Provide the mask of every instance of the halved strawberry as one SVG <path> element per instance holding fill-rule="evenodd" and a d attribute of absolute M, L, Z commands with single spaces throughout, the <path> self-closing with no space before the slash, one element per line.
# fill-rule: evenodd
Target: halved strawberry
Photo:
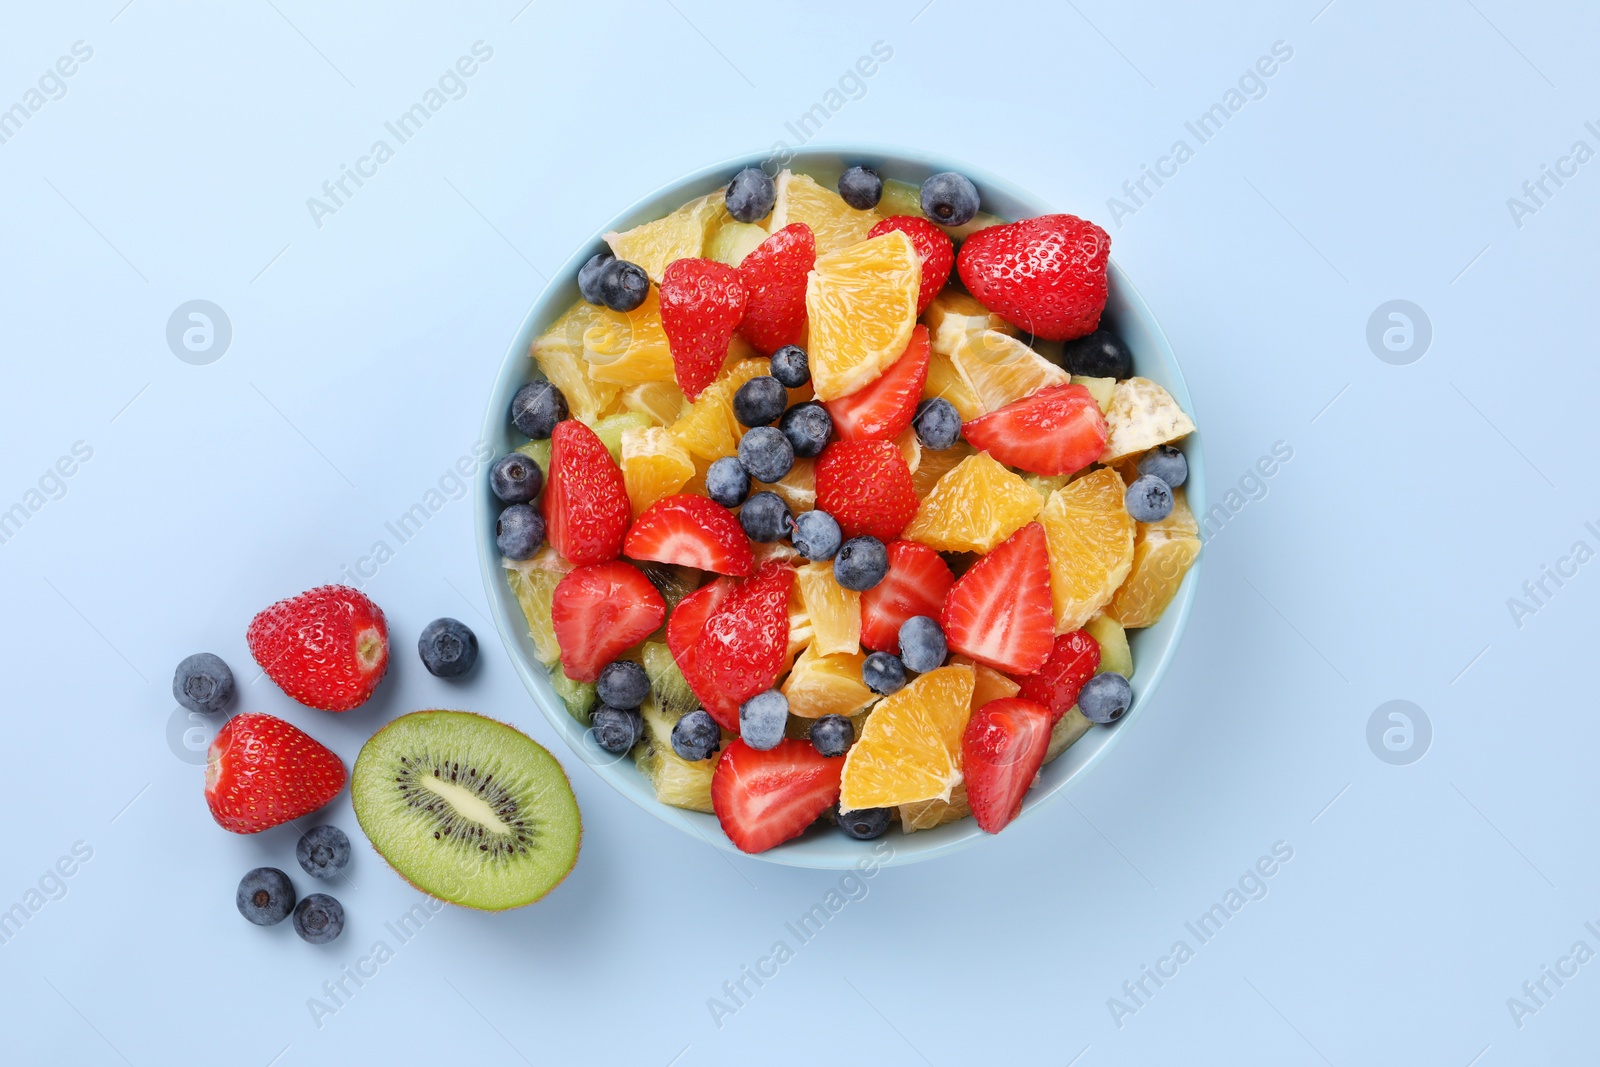
<path fill-rule="evenodd" d="M 814 466 L 815 506 L 836 518 L 846 538 L 869 534 L 886 542 L 898 536 L 915 515 L 918 505 L 908 465 L 898 447 L 891 441 L 834 441 L 824 450 Z"/>
<path fill-rule="evenodd" d="M 925 325 L 914 326 L 911 337 L 902 355 L 876 379 L 855 393 L 825 402 L 835 430 L 840 440 L 893 440 L 911 424 L 927 378 L 929 361 L 929 335 Z"/>
<path fill-rule="evenodd" d="M 1053 647 L 1054 625 L 1047 541 L 1043 526 L 1036 522 L 1024 526 L 978 561 L 952 586 L 943 608 L 941 619 L 949 650 L 1013 675 L 1031 674 L 1045 663 Z"/>
<path fill-rule="evenodd" d="M 817 257 L 814 233 L 804 223 L 794 223 L 779 229 L 744 257 L 737 269 L 746 294 L 743 317 L 738 326 L 739 334 L 764 355 L 769 355 L 784 345 L 800 343 L 805 333 L 807 279 Z"/>
<path fill-rule="evenodd" d="M 560 650 L 560 658 L 565 675 L 576 682 L 596 681 L 602 669 L 620 654 L 659 628 L 666 615 L 665 602 L 650 580 L 637 568 L 621 560 L 582 566 L 564 575 L 552 595 L 552 625 Z"/>
<path fill-rule="evenodd" d="M 899 629 L 907 619 L 920 615 L 938 619 L 945 599 L 954 581 L 951 571 L 941 556 L 932 548 L 910 541 L 893 541 L 887 545 L 888 573 L 880 583 L 860 595 L 861 645 L 873 650 L 899 654 Z"/>
<path fill-rule="evenodd" d="M 626 537 L 624 552 L 629 558 L 687 566 L 726 575 L 747 576 L 754 571 L 754 558 L 750 543 L 737 518 L 727 509 L 704 496 L 687 492 L 666 497 L 647 508 L 634 523 Z"/>
<path fill-rule="evenodd" d="M 721 578 L 701 587 L 682 598 L 671 614 L 666 627 L 666 643 L 676 662 L 683 670 L 686 659 L 692 656 L 694 646 L 710 617 L 738 585 L 730 578 Z"/>
<path fill-rule="evenodd" d="M 757 854 L 801 834 L 839 799 L 843 759 L 823 757 L 808 741 L 786 739 L 770 750 L 760 751 L 737 739 L 731 742 L 716 765 L 711 784 L 712 807 L 726 836 L 742 851 Z"/>
<path fill-rule="evenodd" d="M 1069 214 L 1052 214 L 985 228 L 970 235 L 964 242 L 957 258 L 957 270 L 966 289 L 985 307 L 1039 339 L 1061 341 L 1085 336 L 1096 329 L 1108 296 L 1107 267 L 1111 238 L 1100 226 Z"/>
<path fill-rule="evenodd" d="M 970 716 L 962 737 L 963 768 L 969 805 L 980 828 L 989 833 L 998 833 L 1018 815 L 1025 795 L 1041 767 L 1048 748 L 1051 731 L 1050 714 L 1044 707 L 1028 699 L 1004 698 L 985 704 Z"/>
<path fill-rule="evenodd" d="M 869 232 L 869 239 L 893 231 L 904 232 L 912 241 L 921 261 L 921 279 L 918 298 L 917 314 L 921 315 L 946 284 L 955 261 L 954 249 L 951 239 L 928 219 L 918 216 L 901 215 L 889 217 L 876 224 Z"/>
<path fill-rule="evenodd" d="M 1082 629 L 1058 636 L 1045 663 L 1034 673 L 1014 679 L 1021 686 L 1018 696 L 1044 706 L 1050 714 L 1053 727 L 1075 703 L 1082 685 L 1096 673 L 1101 655 L 1099 643 L 1088 633 Z"/>
<path fill-rule="evenodd" d="M 1094 462 L 1103 452 L 1109 428 L 1098 405 L 1085 386 L 1071 383 L 1048 387 L 964 424 L 961 432 L 974 447 L 987 451 L 1003 464 L 1041 475 L 1072 474 Z"/>
<path fill-rule="evenodd" d="M 544 489 L 543 506 L 548 541 L 563 558 L 579 566 L 615 559 L 620 553 L 632 513 L 621 471 L 598 436 L 585 423 L 568 419 L 557 424 L 553 431 L 548 484 Z"/>
<path fill-rule="evenodd" d="M 762 565 L 753 577 L 741 581 L 708 618 L 689 655 L 678 662 L 687 683 L 709 713 L 727 730 L 738 732 L 740 703 L 772 686 L 784 664 L 788 647 L 789 625 L 788 604 L 794 576 L 793 568 L 784 563 L 771 561 Z"/>
<path fill-rule="evenodd" d="M 715 379 L 726 359 L 729 343 L 744 314 L 746 293 L 737 271 L 726 265 L 709 259 L 685 258 L 670 263 L 663 273 L 659 293 L 662 328 L 666 335 L 678 385 L 690 400 L 696 399 L 701 391 Z"/>

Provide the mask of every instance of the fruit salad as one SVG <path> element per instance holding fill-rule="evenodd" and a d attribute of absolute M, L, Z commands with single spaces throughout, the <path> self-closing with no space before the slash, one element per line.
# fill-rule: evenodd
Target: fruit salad
<path fill-rule="evenodd" d="M 915 186 L 857 165 L 831 183 L 801 172 L 743 169 L 721 189 L 605 240 L 577 275 L 581 297 L 532 342 L 529 381 L 515 394 L 508 417 L 525 443 L 493 465 L 490 485 L 504 507 L 494 531 L 509 582 L 554 689 L 602 750 L 633 759 L 662 803 L 714 814 L 734 846 L 757 853 L 812 830 L 871 840 L 896 823 L 907 833 L 970 817 L 993 834 L 1015 819 L 1041 768 L 1093 728 L 1110 729 L 1132 706 L 1134 669 L 1126 632 L 1159 620 L 1200 549 L 1197 523 L 1183 496 L 1188 469 L 1181 443 L 1195 425 L 1165 388 L 1145 377 L 1102 313 L 1107 302 L 1109 235 L 1096 223 L 1064 213 L 1010 221 L 984 213 L 980 190 L 964 175 L 942 172 Z"/>

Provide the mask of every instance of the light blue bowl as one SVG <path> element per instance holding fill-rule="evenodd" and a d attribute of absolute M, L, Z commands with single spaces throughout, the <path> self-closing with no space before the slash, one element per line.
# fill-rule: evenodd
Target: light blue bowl
<path fill-rule="evenodd" d="M 522 612 L 506 580 L 493 536 L 499 506 L 484 478 L 476 488 L 476 527 L 481 571 L 495 623 L 520 676 L 547 719 L 584 761 L 625 796 L 670 824 L 727 852 L 737 852 L 712 816 L 659 804 L 649 782 L 628 757 L 614 757 L 599 748 L 586 729 L 568 714 L 536 656 Z M 642 198 L 598 227 L 593 239 L 578 249 L 534 302 L 510 346 L 489 400 L 483 435 L 498 456 L 524 443 L 507 419 L 511 397 L 520 386 L 539 374 L 529 355 L 530 343 L 579 297 L 576 278 L 581 263 L 603 247 L 599 235 L 661 217 L 688 200 L 712 192 L 745 166 L 766 164 L 769 174 L 785 161 L 755 153 L 705 167 Z M 1196 563 L 1158 625 L 1129 633 L 1135 666 L 1133 707 L 1117 726 L 1097 726 L 1042 771 L 1040 784 L 1028 793 L 1020 818 L 1027 818 L 1102 759 L 1132 729 L 1165 674 L 1189 615 L 1200 568 Z M 855 163 L 871 166 L 884 176 L 917 184 L 933 173 L 950 170 L 969 175 L 979 187 L 984 210 L 1010 220 L 1063 210 L 969 165 L 908 149 L 858 146 L 824 146 L 798 149 L 785 164 L 832 188 L 842 171 Z M 954 852 L 986 837 L 971 818 L 909 835 L 894 827 L 880 842 L 860 842 L 822 826 L 758 856 L 763 860 L 801 867 L 844 870 L 875 854 L 882 865 L 907 864 Z M 1192 417 L 1194 409 L 1177 360 L 1146 302 L 1113 261 L 1109 269 L 1109 299 L 1104 321 L 1120 334 L 1133 354 L 1137 372 L 1163 385 Z M 1189 467 L 1187 498 L 1197 516 L 1205 513 L 1205 471 L 1199 432 L 1184 441 Z"/>

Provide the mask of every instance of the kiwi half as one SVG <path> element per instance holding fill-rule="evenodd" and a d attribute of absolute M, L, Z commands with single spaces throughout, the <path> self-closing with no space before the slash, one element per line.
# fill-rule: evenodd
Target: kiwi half
<path fill-rule="evenodd" d="M 562 881 L 576 863 L 581 836 L 581 815 L 564 769 L 547 750 L 513 727 L 473 713 L 431 709 L 396 718 L 368 740 L 357 758 L 351 780 L 352 803 L 360 826 L 378 852 L 406 881 L 433 897 L 470 908 L 497 911 L 533 903 Z"/>

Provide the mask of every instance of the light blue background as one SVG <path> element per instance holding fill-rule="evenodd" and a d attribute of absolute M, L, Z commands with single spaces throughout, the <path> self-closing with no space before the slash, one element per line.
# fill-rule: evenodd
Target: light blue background
<path fill-rule="evenodd" d="M 1592 674 L 1596 565 L 1584 567 L 1518 628 L 1506 602 L 1600 523 L 1592 456 L 1598 160 L 1516 226 L 1505 202 L 1600 121 L 1593 53 L 1600 12 L 1579 3 L 1178 3 L 721 5 L 698 0 L 321 7 L 295 0 L 218 5 L 109 1 L 10 8 L 0 40 L 0 107 L 9 106 L 80 39 L 94 55 L 0 150 L 0 307 L 8 385 L 0 398 L 0 510 L 81 440 L 94 454 L 0 551 L 9 729 L 0 909 L 24 897 L 77 841 L 94 854 L 0 951 L 8 1056 L 18 1062 L 295 1064 L 463 1057 L 482 1063 L 989 1062 L 1499 1065 L 1592 1062 L 1600 964 L 1592 961 L 1518 1028 L 1505 1003 L 1600 922 Z M 1294 57 L 1136 213 L 1112 228 L 1115 255 L 1154 307 L 1182 362 L 1204 432 L 1214 501 L 1281 440 L 1295 455 L 1212 540 L 1189 634 L 1160 693 L 1112 758 L 1045 811 L 978 849 L 878 876 L 805 945 L 784 928 L 838 886 L 838 875 L 721 856 L 616 796 L 563 748 L 528 700 L 482 613 L 467 503 L 450 501 L 365 584 L 398 635 L 392 675 L 371 705 L 341 718 L 299 708 L 254 674 L 242 635 L 251 613 L 280 596 L 341 576 L 473 446 L 494 369 L 543 278 L 619 206 L 700 164 L 777 141 L 878 40 L 894 55 L 822 128 L 819 139 L 896 142 L 974 161 L 1068 209 L 1111 223 L 1107 203 L 1279 40 Z M 405 945 L 383 929 L 421 899 L 362 848 L 342 886 L 348 933 L 322 949 L 239 920 L 231 892 L 247 866 L 293 866 L 291 828 L 239 839 L 215 828 L 201 800 L 201 771 L 168 747 L 171 667 L 198 648 L 221 653 L 242 677 L 245 705 L 301 723 L 350 761 L 378 723 L 417 706 L 459 705 L 509 718 L 566 758 L 588 827 L 579 868 L 545 903 L 507 916 L 442 911 Z M 480 39 L 494 58 L 335 215 L 315 226 L 305 204 Z M 1106 1003 L 1157 958 L 1279 840 L 1294 859 L 1120 1029 Z M 481 667 L 464 687 L 429 678 L 409 649 L 422 624 L 456 614 L 488 639 Z M 1433 322 L 1432 348 L 1409 367 L 1380 362 L 1364 340 L 1370 312 L 1396 297 L 1416 301 Z M 163 337 L 173 308 L 198 297 L 227 310 L 234 340 L 211 366 L 180 363 Z M 1432 748 L 1409 767 L 1381 763 L 1365 739 L 1376 706 L 1414 700 L 1433 722 Z M 719 1029 L 706 1004 L 782 938 L 796 954 Z M 382 938 L 396 951 L 319 1029 L 306 1004 Z M 330 816 L 355 829 L 343 797 Z"/>

